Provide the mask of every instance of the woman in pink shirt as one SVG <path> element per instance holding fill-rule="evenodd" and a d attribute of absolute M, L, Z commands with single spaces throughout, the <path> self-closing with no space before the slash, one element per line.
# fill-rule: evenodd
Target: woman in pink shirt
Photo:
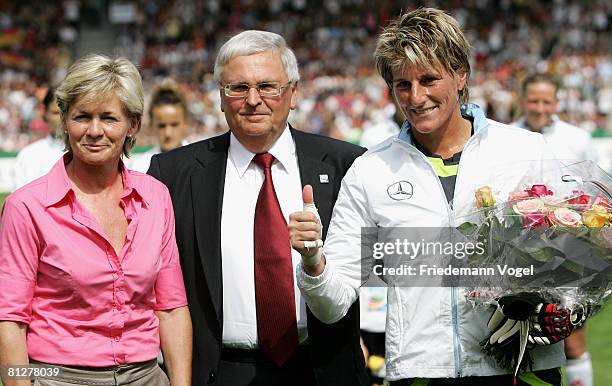
<path fill-rule="evenodd" d="M 38 375 L 34 384 L 55 386 L 81 384 L 112 385 L 168 385 L 168 378 L 155 363 L 161 345 L 171 385 L 189 385 L 191 381 L 192 330 L 175 241 L 173 207 L 166 187 L 152 177 L 125 169 L 121 157 L 129 154 L 141 124 L 144 100 L 141 78 L 135 66 L 126 59 L 113 59 L 92 54 L 74 63 L 56 92 L 67 154 L 57 162 L 48 174 L 22 187 L 7 198 L 0 223 L 0 364 L 5 385 L 31 385 L 27 376 Z"/>

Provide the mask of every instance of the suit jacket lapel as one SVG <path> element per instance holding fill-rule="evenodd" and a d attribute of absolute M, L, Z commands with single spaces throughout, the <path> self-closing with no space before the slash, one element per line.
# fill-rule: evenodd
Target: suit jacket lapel
<path fill-rule="evenodd" d="M 202 167 L 197 169 L 191 176 L 191 192 L 196 238 L 204 275 L 216 314 L 220 332 L 221 332 L 223 312 L 222 297 L 221 229 L 221 217 L 225 180 L 225 175 L 229 142 L 229 132 L 211 140 L 207 149 L 196 156 Z"/>
<path fill-rule="evenodd" d="M 333 207 L 333 186 L 341 182 L 336 180 L 335 169 L 330 165 L 324 162 L 327 152 L 319 146 L 311 142 L 307 136 L 300 132 L 290 127 L 296 146 L 296 151 L 302 186 L 309 184 L 313 187 L 315 205 L 316 205 L 324 227 L 323 232 L 323 237 L 325 237 L 330 220 Z"/>

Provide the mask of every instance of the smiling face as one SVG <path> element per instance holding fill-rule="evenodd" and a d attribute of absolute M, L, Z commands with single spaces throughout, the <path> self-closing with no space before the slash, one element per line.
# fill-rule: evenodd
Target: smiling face
<path fill-rule="evenodd" d="M 555 113 L 557 109 L 556 87 L 552 84 L 547 82 L 535 82 L 527 85 L 526 87 L 522 105 L 526 123 L 530 130 L 539 132 L 545 127 L 551 125 L 552 121 L 552 117 Z"/>
<path fill-rule="evenodd" d="M 80 97 L 70 107 L 64 122 L 73 156 L 73 160 L 94 166 L 100 166 L 116 162 L 120 159 L 127 136 L 132 136 L 137 132 L 139 123 L 137 119 L 131 119 L 127 116 L 120 99 L 115 95 L 93 101 L 83 101 Z"/>
<path fill-rule="evenodd" d="M 154 107 L 151 113 L 153 129 L 156 135 L 162 152 L 165 152 L 180 147 L 187 130 L 188 125 L 183 108 L 179 105 L 164 104 Z"/>
<path fill-rule="evenodd" d="M 296 107 L 297 99 L 297 84 L 292 84 L 287 87 L 283 88 L 279 96 L 262 98 L 254 87 L 250 88 L 246 97 L 228 97 L 221 88 L 221 109 L 224 113 L 230 129 L 239 141 L 249 150 L 258 153 L 268 151 L 285 129 L 289 112 Z M 264 82 L 276 82 L 284 86 L 289 82 L 279 53 L 274 51 L 260 53 L 246 56 L 238 56 L 231 59 L 223 66 L 220 81 L 223 86 L 229 84 L 242 83 L 253 85 Z"/>
<path fill-rule="evenodd" d="M 437 132 L 459 124 L 461 119 L 459 97 L 459 91 L 465 87 L 467 75 L 463 72 L 453 75 L 443 70 L 431 67 L 427 69 L 407 66 L 393 71 L 393 93 L 397 104 L 410 124 L 416 135 L 418 133 L 425 135 Z"/>

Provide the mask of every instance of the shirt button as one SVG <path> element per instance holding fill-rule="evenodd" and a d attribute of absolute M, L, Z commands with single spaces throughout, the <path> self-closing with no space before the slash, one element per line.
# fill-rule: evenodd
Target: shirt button
<path fill-rule="evenodd" d="M 120 337 L 118 336 L 117 336 L 113 339 L 117 342 L 121 341 L 120 340 Z"/>

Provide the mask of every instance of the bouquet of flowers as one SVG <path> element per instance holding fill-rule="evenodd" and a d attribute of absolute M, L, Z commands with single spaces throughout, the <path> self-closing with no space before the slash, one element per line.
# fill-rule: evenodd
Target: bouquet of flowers
<path fill-rule="evenodd" d="M 550 174 L 545 174 L 548 181 L 534 183 L 533 178 L 524 178 L 516 189 L 501 199 L 494 194 L 494 187 L 484 185 L 475 191 L 475 212 L 481 221 L 463 223 L 457 228 L 463 235 L 484 245 L 485 253 L 471 255 L 466 263 L 472 266 L 498 266 L 500 272 L 522 272 L 521 275 L 508 274 L 501 277 L 479 278 L 466 293 L 467 299 L 476 306 L 493 305 L 497 307 L 489 322 L 490 334 L 481 344 L 483 351 L 493 356 L 502 367 L 518 369 L 530 362 L 529 350 L 537 345 L 555 343 L 568 336 L 572 330 L 600 308 L 612 291 L 612 199 L 612 178 L 590 161 L 555 168 Z"/>

